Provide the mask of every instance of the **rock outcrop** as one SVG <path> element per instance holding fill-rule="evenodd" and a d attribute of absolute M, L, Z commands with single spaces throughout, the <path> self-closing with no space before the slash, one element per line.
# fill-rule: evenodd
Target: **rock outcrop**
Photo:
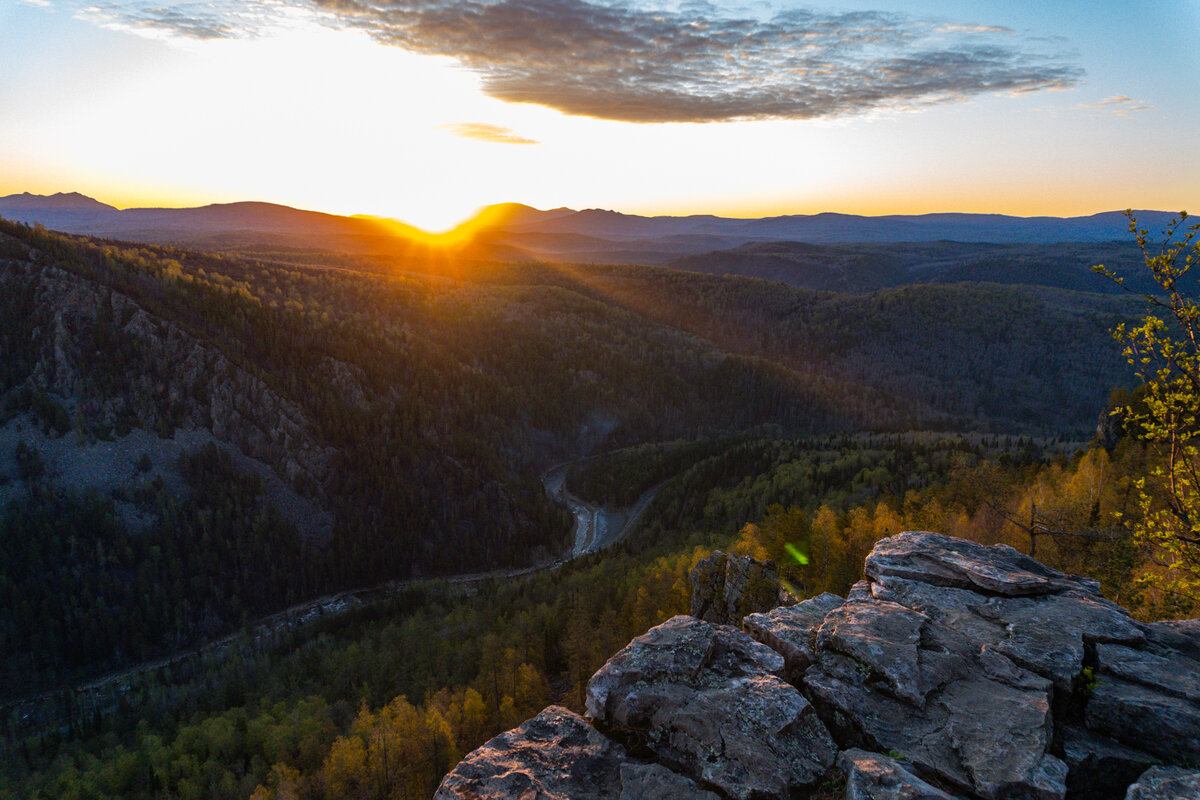
<path fill-rule="evenodd" d="M 922 780 L 900 762 L 888 756 L 856 749 L 848 749 L 839 754 L 837 764 L 846 777 L 845 800 L 955 800 L 950 795 Z"/>
<path fill-rule="evenodd" d="M 1200 771 L 1188 770 L 1176 767 L 1164 767 L 1156 766 L 1146 771 L 1129 790 L 1126 800 L 1194 800 L 1200 796 Z"/>
<path fill-rule="evenodd" d="M 692 781 L 660 765 L 641 762 L 630 758 L 622 746 L 604 737 L 577 714 L 559 706 L 551 706 L 516 729 L 498 735 L 470 754 L 443 780 L 435 795 L 435 800 L 475 800 L 479 798 L 537 798 L 541 800 L 635 800 L 639 798 L 660 798 L 664 800 L 720 800 L 717 796 L 700 788 Z"/>
<path fill-rule="evenodd" d="M 743 631 L 691 617 L 675 617 L 634 640 L 595 674 L 587 689 L 588 734 L 660 764 L 664 786 L 686 779 L 721 798 L 806 798 L 818 787 L 826 798 L 835 773 L 844 775 L 847 800 L 1151 800 L 1200 796 L 1200 621 L 1141 624 L 1100 595 L 1096 581 L 1057 572 L 1005 546 L 987 547 L 935 534 L 908 532 L 880 541 L 865 562 L 865 578 L 843 599 L 830 594 L 746 616 Z M 609 795 L 579 793 L 527 795 L 548 797 L 669 796 L 666 789 L 650 791 L 644 765 L 614 771 Z M 702 562 L 694 608 L 731 608 L 714 564 Z M 446 786 L 476 785 L 476 793 L 438 797 L 520 797 L 471 783 L 471 768 L 499 737 L 446 777 Z M 537 748 L 518 763 L 555 760 Z M 524 727 L 504 736 L 529 739 Z"/>
<path fill-rule="evenodd" d="M 796 688 L 779 677 L 786 663 L 779 654 L 732 627 L 713 625 L 688 616 L 677 616 L 634 640 L 599 670 L 587 685 L 587 713 L 616 736 L 644 742 L 661 761 L 737 800 L 788 795 L 794 790 L 817 783 L 833 763 L 837 748 L 811 705 Z"/>
<path fill-rule="evenodd" d="M 795 603 L 796 600 L 780 582 L 773 564 L 760 562 L 746 556 L 732 555 L 718 551 L 697 563 L 690 575 L 693 592 L 690 612 L 692 617 L 718 624 L 740 626 L 744 617 L 750 613 L 767 611 L 783 604 Z"/>

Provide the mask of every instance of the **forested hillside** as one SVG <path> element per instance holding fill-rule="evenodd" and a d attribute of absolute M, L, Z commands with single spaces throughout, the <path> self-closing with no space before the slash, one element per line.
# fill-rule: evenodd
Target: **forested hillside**
<path fill-rule="evenodd" d="M 21 692 L 170 651 L 323 592 L 418 576 L 479 571 L 552 560 L 566 547 L 567 515 L 544 496 L 537 475 L 552 463 L 617 446 L 764 431 L 787 435 L 918 428 L 1044 431 L 1093 427 L 1102 399 L 1124 373 L 1106 331 L 1130 309 L 1121 299 L 989 285 L 908 288 L 862 296 L 821 294 L 761 281 L 702 276 L 658 268 L 456 263 L 385 274 L 77 239 L 5 222 L 0 239 L 3 331 L 3 493 L 0 635 L 9 653 L 2 691 Z M 61 591 L 68 574 L 80 590 Z"/>
<path fill-rule="evenodd" d="M 362 258 L 314 251 L 224 255 L 74 238 L 0 222 L 1 336 L 0 408 L 0 649 L 10 654 L 0 675 L 5 696 L 53 690 L 5 709 L 0 797 L 424 797 L 463 753 L 553 701 L 579 708 L 586 679 L 617 646 L 687 605 L 687 569 L 715 546 L 775 561 L 796 592 L 846 591 L 873 541 L 907 527 L 1031 547 L 1021 520 L 1047 519 L 1095 538 L 1037 541 L 1043 560 L 1098 576 L 1109 594 L 1149 618 L 1182 611 L 1179 601 L 1136 580 L 1154 568 L 1115 515 L 1130 511 L 1132 478 L 1146 469 L 1146 450 L 1129 440 L 1072 457 L 1129 375 L 1108 331 L 1140 310 L 1129 298 L 1031 286 L 970 283 L 904 286 L 857 294 L 819 292 L 768 281 L 646 267 Z M 567 548 L 569 515 L 544 494 L 539 475 L 568 459 L 567 490 L 601 506 L 624 508 L 652 487 L 658 492 L 620 545 L 557 569 L 518 576 L 502 570 L 553 561 Z M 326 616 L 281 617 L 209 651 L 188 649 L 304 599 L 400 579 Z M 182 658 L 74 693 L 57 687 L 172 652 Z M 417 578 L 500 569 L 497 579 L 461 586 Z"/>
<path fill-rule="evenodd" d="M 1129 290 L 1148 291 L 1154 284 L 1142 271 L 1143 255 L 1132 241 L 1097 242 L 1023 243 L 979 243 L 968 241 L 826 244 L 784 241 L 746 244 L 739 247 L 683 257 L 668 263 L 675 268 L 714 275 L 730 274 L 774 280 L 802 288 L 859 293 L 903 285 L 975 281 L 1053 287 L 1087 292 L 1118 293 L 1120 288 L 1091 271 L 1100 262 L 1127 276 Z"/>
<path fill-rule="evenodd" d="M 862 558 L 876 539 L 907 529 L 941 529 L 985 543 L 1005 542 L 1026 550 L 1025 533 L 1006 518 L 1027 519 L 1031 503 L 1070 526 L 1097 525 L 1113 534 L 1109 540 L 1048 539 L 1039 544 L 1039 557 L 1052 564 L 1099 577 L 1106 595 L 1150 618 L 1188 611 L 1134 581 L 1146 564 L 1111 515 L 1129 507 L 1129 482 L 1145 453 L 1133 442 L 1124 442 L 1111 453 L 1098 448 L 1068 459 L 1072 445 L 1017 437 L 946 437 L 925 434 L 806 439 L 752 438 L 636 449 L 589 463 L 596 479 L 605 467 L 630 471 L 633 482 L 658 479 L 654 472 L 683 452 L 692 460 L 659 494 L 631 539 L 614 549 L 526 579 L 493 581 L 467 593 L 432 583 L 289 636 L 244 641 L 222 659 L 152 673 L 126 685 L 115 708 L 87 694 L 61 702 L 69 732 L 36 734 L 10 717 L 0 797 L 82 798 L 95 796 L 288 798 L 427 797 L 450 766 L 479 743 L 554 701 L 581 710 L 583 686 L 593 671 L 631 636 L 689 607 L 689 568 L 714 547 L 778 561 L 783 576 L 799 593 L 844 592 L 860 577 Z M 807 556 L 803 565 L 790 556 L 788 547 Z"/>

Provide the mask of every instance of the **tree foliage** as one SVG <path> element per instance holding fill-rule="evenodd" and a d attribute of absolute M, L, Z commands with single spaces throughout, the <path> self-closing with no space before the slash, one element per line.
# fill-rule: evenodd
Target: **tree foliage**
<path fill-rule="evenodd" d="M 1145 475 L 1137 480 L 1138 508 L 1132 526 L 1137 541 L 1150 551 L 1160 569 L 1146 573 L 1144 580 L 1159 584 L 1163 589 L 1191 601 L 1200 599 L 1200 380 L 1200 305 L 1184 284 L 1200 255 L 1200 223 L 1188 224 L 1186 211 L 1170 223 L 1157 247 L 1150 241 L 1148 231 L 1138 227 L 1132 212 L 1127 212 L 1131 228 L 1157 289 L 1143 294 L 1151 309 L 1138 325 L 1118 325 L 1113 332 L 1142 384 L 1136 402 L 1119 407 L 1125 429 L 1146 442 L 1157 456 Z M 1122 285 L 1125 277 L 1099 265 L 1096 270 Z"/>

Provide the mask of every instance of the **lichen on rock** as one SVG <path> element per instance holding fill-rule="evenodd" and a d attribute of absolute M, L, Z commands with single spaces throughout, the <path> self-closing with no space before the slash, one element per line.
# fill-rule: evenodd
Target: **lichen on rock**
<path fill-rule="evenodd" d="M 907 532 L 880 541 L 867 559 L 865 576 L 843 599 L 831 594 L 746 615 L 744 630 L 679 615 L 639 636 L 607 662 L 588 683 L 587 712 L 596 725 L 589 733 L 655 761 L 662 772 L 628 756 L 611 780 L 620 797 L 709 797 L 793 800 L 813 794 L 835 760 L 846 777 L 846 800 L 1119 800 L 1195 800 L 1200 793 L 1200 621 L 1142 624 L 1102 597 L 1095 581 L 1055 571 L 1005 546 L 988 547 L 927 532 Z M 732 606 L 724 595 L 727 559 L 700 563 L 692 585 L 712 596 L 700 605 L 726 614 Z M 554 794 L 548 791 L 528 797 L 609 797 L 603 794 Z M 518 797 L 481 791 L 452 797 Z M 749 574 L 767 565 L 739 564 L 735 569 Z"/>

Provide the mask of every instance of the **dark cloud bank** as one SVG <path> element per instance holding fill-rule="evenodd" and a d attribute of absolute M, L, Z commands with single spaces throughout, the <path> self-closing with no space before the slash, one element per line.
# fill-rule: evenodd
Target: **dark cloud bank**
<path fill-rule="evenodd" d="M 893 13 L 786 10 L 766 19 L 723 14 L 713 5 L 689 2 L 675 12 L 581 0 L 258 0 L 316 9 L 328 25 L 363 30 L 380 42 L 418 53 L 452 57 L 481 75 L 486 93 L 502 100 L 542 104 L 570 114 L 632 122 L 705 122 L 741 119 L 813 119 L 881 109 L 959 101 L 981 93 L 1035 91 L 1073 86 L 1084 74 L 1067 56 L 1047 50 L 1046 42 L 995 26 L 940 23 Z M 212 2 L 201 4 L 207 13 L 188 19 L 187 4 L 170 9 L 122 6 L 126 20 L 160 28 L 175 25 L 181 35 L 199 38 L 231 35 L 228 19 L 211 17 Z"/>

